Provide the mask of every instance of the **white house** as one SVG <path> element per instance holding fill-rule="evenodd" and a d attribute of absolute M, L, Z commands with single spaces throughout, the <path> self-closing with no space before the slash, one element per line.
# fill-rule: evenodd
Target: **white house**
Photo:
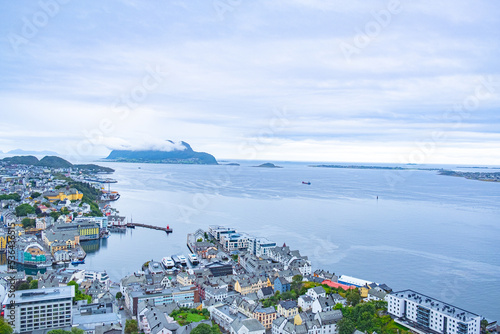
<path fill-rule="evenodd" d="M 306 294 L 312 298 L 314 300 L 318 299 L 320 297 L 326 297 L 326 293 L 325 289 L 321 286 L 316 286 L 318 287 L 311 288 L 307 290 Z"/>

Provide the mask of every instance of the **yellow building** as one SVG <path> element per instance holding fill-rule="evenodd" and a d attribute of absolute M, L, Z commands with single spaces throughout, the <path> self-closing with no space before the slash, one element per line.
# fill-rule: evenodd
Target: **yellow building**
<path fill-rule="evenodd" d="M 298 307 L 296 302 L 292 300 L 288 300 L 286 301 L 282 301 L 278 304 L 277 309 L 278 314 L 282 315 L 286 318 L 295 317 L 298 313 Z"/>
<path fill-rule="evenodd" d="M 253 277 L 244 277 L 239 279 L 238 279 L 234 285 L 234 290 L 238 292 L 242 295 L 245 295 L 256 292 L 265 287 L 272 287 L 272 284 L 269 278 Z"/>
<path fill-rule="evenodd" d="M 270 329 L 272 327 L 272 323 L 277 317 L 277 313 L 272 306 L 267 308 L 257 308 L 252 315 L 254 319 L 258 320 L 266 329 Z"/>
<path fill-rule="evenodd" d="M 59 193 L 55 192 L 46 193 L 45 195 L 51 203 L 58 200 L 61 201 L 68 199 L 71 201 L 80 200 L 83 198 L 83 194 L 79 192 L 76 189 L 72 188 L 70 189 L 62 192 L 60 191 Z"/>
<path fill-rule="evenodd" d="M 363 287 L 358 288 L 360 293 L 361 298 L 366 298 L 368 295 L 369 288 L 367 286 L 363 286 Z"/>
<path fill-rule="evenodd" d="M 0 252 L 2 252 L 6 251 L 7 244 L 7 240 L 8 238 L 6 233 L 2 233 L 1 235 L 0 233 Z"/>
<path fill-rule="evenodd" d="M 62 250 L 74 248 L 78 245 L 80 240 L 80 236 L 76 233 L 70 233 L 54 232 L 50 230 L 43 234 L 43 240 L 53 255 L 57 250 Z"/>

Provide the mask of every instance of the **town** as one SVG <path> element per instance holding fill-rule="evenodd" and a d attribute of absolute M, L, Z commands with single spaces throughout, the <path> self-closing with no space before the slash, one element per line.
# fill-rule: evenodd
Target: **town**
<path fill-rule="evenodd" d="M 265 237 L 254 236 L 227 226 L 211 225 L 207 230 L 199 229 L 187 235 L 186 244 L 190 254 L 169 256 L 159 259 L 145 259 L 145 265 L 114 283 L 104 269 L 86 270 L 73 266 L 85 261 L 86 254 L 84 242 L 109 237 L 111 231 L 126 231 L 128 225 L 110 203 L 121 196 L 108 187 L 114 180 L 99 177 L 97 173 L 75 168 L 30 166 L 3 162 L 0 168 L 0 263 L 8 268 L 0 274 L 1 326 L 10 326 L 14 333 L 48 333 L 56 328 L 71 333 L 103 334 L 128 333 L 163 334 L 167 333 L 298 334 L 427 333 L 458 334 L 498 333 L 499 326 L 473 313 L 413 290 L 394 291 L 384 282 L 378 283 L 314 267 L 307 256 L 285 244 L 279 245 Z M 30 274 L 21 268 L 37 269 Z"/>

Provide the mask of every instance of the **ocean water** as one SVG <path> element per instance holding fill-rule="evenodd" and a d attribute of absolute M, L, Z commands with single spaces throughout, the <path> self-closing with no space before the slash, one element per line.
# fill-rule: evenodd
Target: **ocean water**
<path fill-rule="evenodd" d="M 124 234 L 113 233 L 110 238 L 87 246 L 88 256 L 82 268 L 106 270 L 115 282 L 125 275 L 139 270 L 142 264 L 150 259 L 160 260 L 163 256 L 187 252 L 186 234 L 212 224 L 231 226 L 257 236 L 262 236 L 299 250 L 312 261 L 313 270 L 319 268 L 389 285 L 395 290 L 412 289 L 491 319 L 500 319 L 500 184 L 439 175 L 434 171 L 413 171 L 315 168 L 306 163 L 276 163 L 284 168 L 269 169 L 252 167 L 262 162 L 238 161 L 242 166 L 215 166 L 99 163 L 117 169 L 112 177 L 120 181 L 111 188 L 120 192 L 121 198 L 112 204 L 124 215 L 136 222 L 173 227 L 174 233 L 168 235 L 160 231 L 137 228 Z M 304 185 L 301 181 L 310 181 L 312 185 Z"/>

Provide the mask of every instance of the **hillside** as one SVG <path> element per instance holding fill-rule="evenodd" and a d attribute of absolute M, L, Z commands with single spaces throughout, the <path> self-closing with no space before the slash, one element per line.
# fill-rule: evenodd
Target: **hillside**
<path fill-rule="evenodd" d="M 72 168 L 92 172 L 110 173 L 114 172 L 114 169 L 107 167 L 100 166 L 93 164 L 80 164 L 74 165 L 66 160 L 62 158 L 55 156 L 46 156 L 40 160 L 34 156 L 15 156 L 11 157 L 8 157 L 0 160 L 0 162 L 15 165 L 19 165 L 38 166 L 50 168 Z"/>

